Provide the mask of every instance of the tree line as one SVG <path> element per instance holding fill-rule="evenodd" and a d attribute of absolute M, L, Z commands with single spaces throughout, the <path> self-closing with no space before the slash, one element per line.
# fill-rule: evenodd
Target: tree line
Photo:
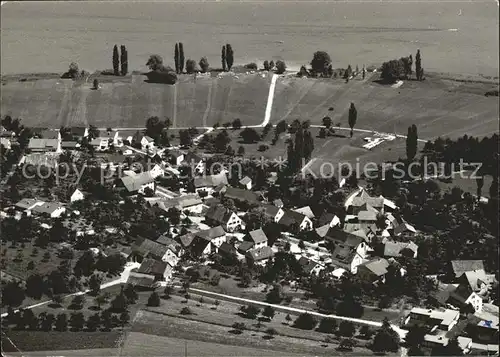
<path fill-rule="evenodd" d="M 413 64 L 413 58 L 411 54 L 407 57 L 403 57 L 399 59 L 391 60 L 383 63 L 381 69 L 381 78 L 385 81 L 392 83 L 400 79 L 411 79 L 413 72 L 412 68 Z M 422 66 L 421 55 L 420 51 L 418 48 L 415 58 L 415 72 L 416 80 L 420 81 L 424 80 L 424 70 Z"/>

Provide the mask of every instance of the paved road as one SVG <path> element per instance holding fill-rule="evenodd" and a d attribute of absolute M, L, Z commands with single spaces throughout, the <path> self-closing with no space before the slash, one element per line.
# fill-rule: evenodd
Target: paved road
<path fill-rule="evenodd" d="M 116 285 L 124 283 L 128 280 L 129 275 L 132 269 L 140 267 L 140 263 L 127 263 L 124 270 L 121 274 L 119 278 L 103 284 L 101 285 L 101 289 L 103 289 Z M 32 305 L 23 307 L 24 310 L 28 309 L 32 309 L 37 307 L 46 305 L 52 302 L 52 300 L 49 300 Z M 83 295 L 91 291 L 87 289 L 88 290 L 76 292 L 65 296 L 62 298 L 65 299 L 69 297 Z M 7 316 L 9 313 L 5 313 L 1 314 L 2 318 Z M 19 311 L 18 309 L 13 311 L 15 312 Z"/>

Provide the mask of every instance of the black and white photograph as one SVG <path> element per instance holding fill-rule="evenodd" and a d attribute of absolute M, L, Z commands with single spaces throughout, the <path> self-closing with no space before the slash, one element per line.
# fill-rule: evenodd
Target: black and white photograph
<path fill-rule="evenodd" d="M 126 0 L 32 1 L 0 1 L 0 271 L 1 357 L 164 357 L 499 356 L 499 17 L 499 0 Z"/>

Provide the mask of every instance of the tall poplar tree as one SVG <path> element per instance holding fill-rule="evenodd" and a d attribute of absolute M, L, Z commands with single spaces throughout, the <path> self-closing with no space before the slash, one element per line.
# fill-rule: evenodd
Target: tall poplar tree
<path fill-rule="evenodd" d="M 351 138 L 353 135 L 353 129 L 356 123 L 357 119 L 357 110 L 355 107 L 354 103 L 351 102 L 349 110 L 348 118 L 348 122 L 351 129 L 350 134 Z"/>
<path fill-rule="evenodd" d="M 418 48 L 415 60 L 415 68 L 417 80 L 422 80 L 422 75 L 421 56 L 420 51 Z"/>
<path fill-rule="evenodd" d="M 412 161 L 415 157 L 417 152 L 418 136 L 417 132 L 417 128 L 415 124 L 411 125 L 413 126 L 408 127 L 408 131 L 406 141 L 406 153 L 408 161 Z"/>
<path fill-rule="evenodd" d="M 231 70 L 232 67 L 234 62 L 234 55 L 233 50 L 230 44 L 227 44 L 226 47 L 226 57 L 227 69 L 230 70 Z"/>
<path fill-rule="evenodd" d="M 226 46 L 222 46 L 221 59 L 223 72 L 227 70 L 226 61 Z"/>
<path fill-rule="evenodd" d="M 127 74 L 128 70 L 128 54 L 125 46 L 121 44 L 120 51 L 121 49 L 120 53 L 121 71 L 121 75 L 124 76 Z"/>
<path fill-rule="evenodd" d="M 119 74 L 119 54 L 117 45 L 115 43 L 113 50 L 113 58 L 112 60 L 113 64 L 113 68 L 114 74 L 118 76 Z"/>
<path fill-rule="evenodd" d="M 177 42 L 175 45 L 174 56 L 175 66 L 175 70 L 178 75 L 179 73 L 179 46 Z"/>
<path fill-rule="evenodd" d="M 181 43 L 179 43 L 179 73 L 181 73 L 184 71 L 185 61 L 185 57 L 184 53 L 183 44 Z"/>

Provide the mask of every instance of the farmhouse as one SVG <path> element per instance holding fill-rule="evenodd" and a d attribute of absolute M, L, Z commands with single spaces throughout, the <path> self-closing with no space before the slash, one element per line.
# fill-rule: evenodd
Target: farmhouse
<path fill-rule="evenodd" d="M 74 189 L 76 190 L 71 194 L 70 199 L 70 201 L 71 203 L 82 200 L 84 199 L 84 195 L 83 192 L 78 189 Z"/>
<path fill-rule="evenodd" d="M 371 260 L 363 263 L 357 266 L 357 274 L 370 281 L 374 283 L 377 282 L 385 283 L 385 276 L 388 271 L 387 269 L 389 265 L 388 261 L 382 258 L 376 258 L 378 259 Z"/>
<path fill-rule="evenodd" d="M 173 207 L 177 208 L 182 212 L 187 211 L 193 214 L 201 214 L 203 210 L 203 204 L 200 198 L 194 195 L 188 195 L 184 196 L 180 196 L 175 198 L 160 201 L 159 206 L 166 211 Z"/>
<path fill-rule="evenodd" d="M 90 145 L 94 148 L 95 151 L 105 151 L 109 149 L 109 138 L 103 137 L 105 138 L 97 137 L 90 141 Z"/>
<path fill-rule="evenodd" d="M 261 207 L 265 216 L 273 221 L 277 223 L 281 219 L 284 214 L 284 210 L 276 206 L 267 204 L 263 204 Z"/>
<path fill-rule="evenodd" d="M 417 325 L 427 327 L 430 331 L 437 329 L 445 331 L 449 331 L 458 321 L 460 315 L 459 311 L 447 309 L 441 310 L 425 309 L 417 307 L 411 309 L 409 314 L 405 320 L 405 325 L 409 327 L 413 325 Z"/>
<path fill-rule="evenodd" d="M 177 265 L 180 258 L 179 254 L 179 250 L 172 246 L 167 246 L 146 238 L 140 238 L 133 244 L 132 248 L 133 252 L 132 259 L 136 259 L 137 257 L 144 258 L 148 257 L 166 262 L 173 266 Z"/>
<path fill-rule="evenodd" d="M 149 258 L 145 258 L 142 262 L 140 267 L 138 268 L 137 273 L 155 276 L 155 281 L 167 281 L 171 279 L 173 272 L 173 266 L 166 262 L 153 259 Z"/>
<path fill-rule="evenodd" d="M 197 193 L 203 191 L 210 195 L 214 190 L 214 188 L 220 185 L 227 185 L 228 183 L 227 177 L 224 171 L 218 174 L 198 177 L 194 177 L 194 185 Z"/>
<path fill-rule="evenodd" d="M 152 289 L 156 287 L 157 285 L 156 279 L 154 275 L 140 273 L 138 272 L 131 271 L 127 280 L 127 284 L 141 288 L 146 289 Z"/>
<path fill-rule="evenodd" d="M 293 210 L 294 211 L 304 215 L 308 218 L 310 219 L 314 219 L 316 217 L 309 206 L 305 206 L 305 207 L 298 208 Z"/>
<path fill-rule="evenodd" d="M 464 308 L 470 304 L 476 312 L 482 310 L 483 304 L 482 298 L 478 295 L 466 284 L 462 284 L 457 286 L 453 284 L 449 284 L 443 289 L 439 290 L 430 297 L 435 300 L 439 305 L 444 306 L 452 306 L 459 309 Z"/>
<path fill-rule="evenodd" d="M 107 139 L 109 145 L 113 145 L 115 147 L 119 147 L 123 146 L 123 141 L 119 135 L 119 131 L 106 130 L 108 131 L 99 131 L 98 136 L 98 138 L 105 139 Z"/>
<path fill-rule="evenodd" d="M 43 204 L 39 205 L 38 204 L 31 208 L 31 210 L 35 213 L 52 218 L 57 218 L 61 216 L 66 210 L 62 203 L 56 202 L 44 202 Z"/>
<path fill-rule="evenodd" d="M 139 141 L 141 146 L 142 150 L 146 151 L 147 150 L 153 149 L 155 146 L 154 139 L 148 136 L 142 136 Z"/>
<path fill-rule="evenodd" d="M 258 265 L 265 265 L 267 261 L 273 257 L 274 253 L 271 247 L 265 246 L 260 248 L 248 250 L 245 255 L 247 263 L 249 266 Z"/>
<path fill-rule="evenodd" d="M 181 164 L 184 165 L 189 166 L 192 168 L 192 172 L 195 174 L 202 174 L 205 170 L 205 164 L 203 158 L 191 151 L 188 151 L 185 156 L 184 154 L 184 159 Z"/>
<path fill-rule="evenodd" d="M 310 230 L 313 228 L 313 224 L 311 220 L 306 216 L 300 213 L 290 210 L 286 210 L 283 215 L 278 222 L 279 224 L 284 226 L 288 230 Z"/>
<path fill-rule="evenodd" d="M 229 186 L 227 186 L 225 191 L 223 194 L 225 198 L 234 200 L 236 204 L 240 204 L 253 205 L 257 204 L 259 201 L 259 196 L 254 192 L 250 191 L 246 189 L 242 189 Z"/>
<path fill-rule="evenodd" d="M 262 229 L 258 229 L 250 232 L 245 236 L 245 240 L 253 243 L 253 248 L 256 249 L 266 246 L 267 246 L 268 239 L 266 235 Z"/>
<path fill-rule="evenodd" d="M 28 144 L 28 149 L 32 152 L 55 152 L 60 153 L 62 150 L 61 145 L 61 141 L 56 138 L 57 139 L 48 139 L 42 138 L 44 139 L 36 138 L 31 138 Z"/>
<path fill-rule="evenodd" d="M 155 184 L 154 179 L 149 172 L 145 172 L 132 176 L 125 176 L 121 178 L 121 182 L 123 186 L 130 194 L 135 194 L 139 193 L 144 194 L 146 188 L 151 189 L 154 193 L 155 189 Z"/>
<path fill-rule="evenodd" d="M 405 256 L 409 257 L 416 258 L 418 253 L 418 246 L 413 242 L 402 242 L 386 241 L 384 244 L 384 256 L 389 257 L 396 257 Z"/>
<path fill-rule="evenodd" d="M 175 166 L 179 166 L 184 161 L 185 157 L 184 153 L 178 150 L 173 150 L 168 152 L 167 156 L 169 163 Z"/>
<path fill-rule="evenodd" d="M 239 229 L 243 229 L 244 225 L 243 221 L 233 212 L 227 209 L 222 205 L 214 205 L 209 208 L 205 215 L 206 220 L 209 225 L 222 225 L 226 231 L 232 232 Z"/>
<path fill-rule="evenodd" d="M 248 176 L 244 176 L 239 182 L 240 186 L 245 189 L 250 190 L 251 190 L 252 186 L 252 180 Z"/>
<path fill-rule="evenodd" d="M 219 248 L 226 240 L 226 233 L 222 227 L 223 226 L 218 226 L 207 230 L 199 231 L 195 233 L 189 233 L 185 235 L 179 237 L 180 243 L 186 248 L 190 250 L 192 254 L 196 256 L 203 255 L 207 255 L 213 253 L 217 253 Z"/>
<path fill-rule="evenodd" d="M 340 224 L 340 220 L 335 214 L 331 213 L 324 212 L 320 217 L 318 221 L 320 227 L 321 226 L 328 225 L 329 227 L 333 227 L 338 225 Z"/>

